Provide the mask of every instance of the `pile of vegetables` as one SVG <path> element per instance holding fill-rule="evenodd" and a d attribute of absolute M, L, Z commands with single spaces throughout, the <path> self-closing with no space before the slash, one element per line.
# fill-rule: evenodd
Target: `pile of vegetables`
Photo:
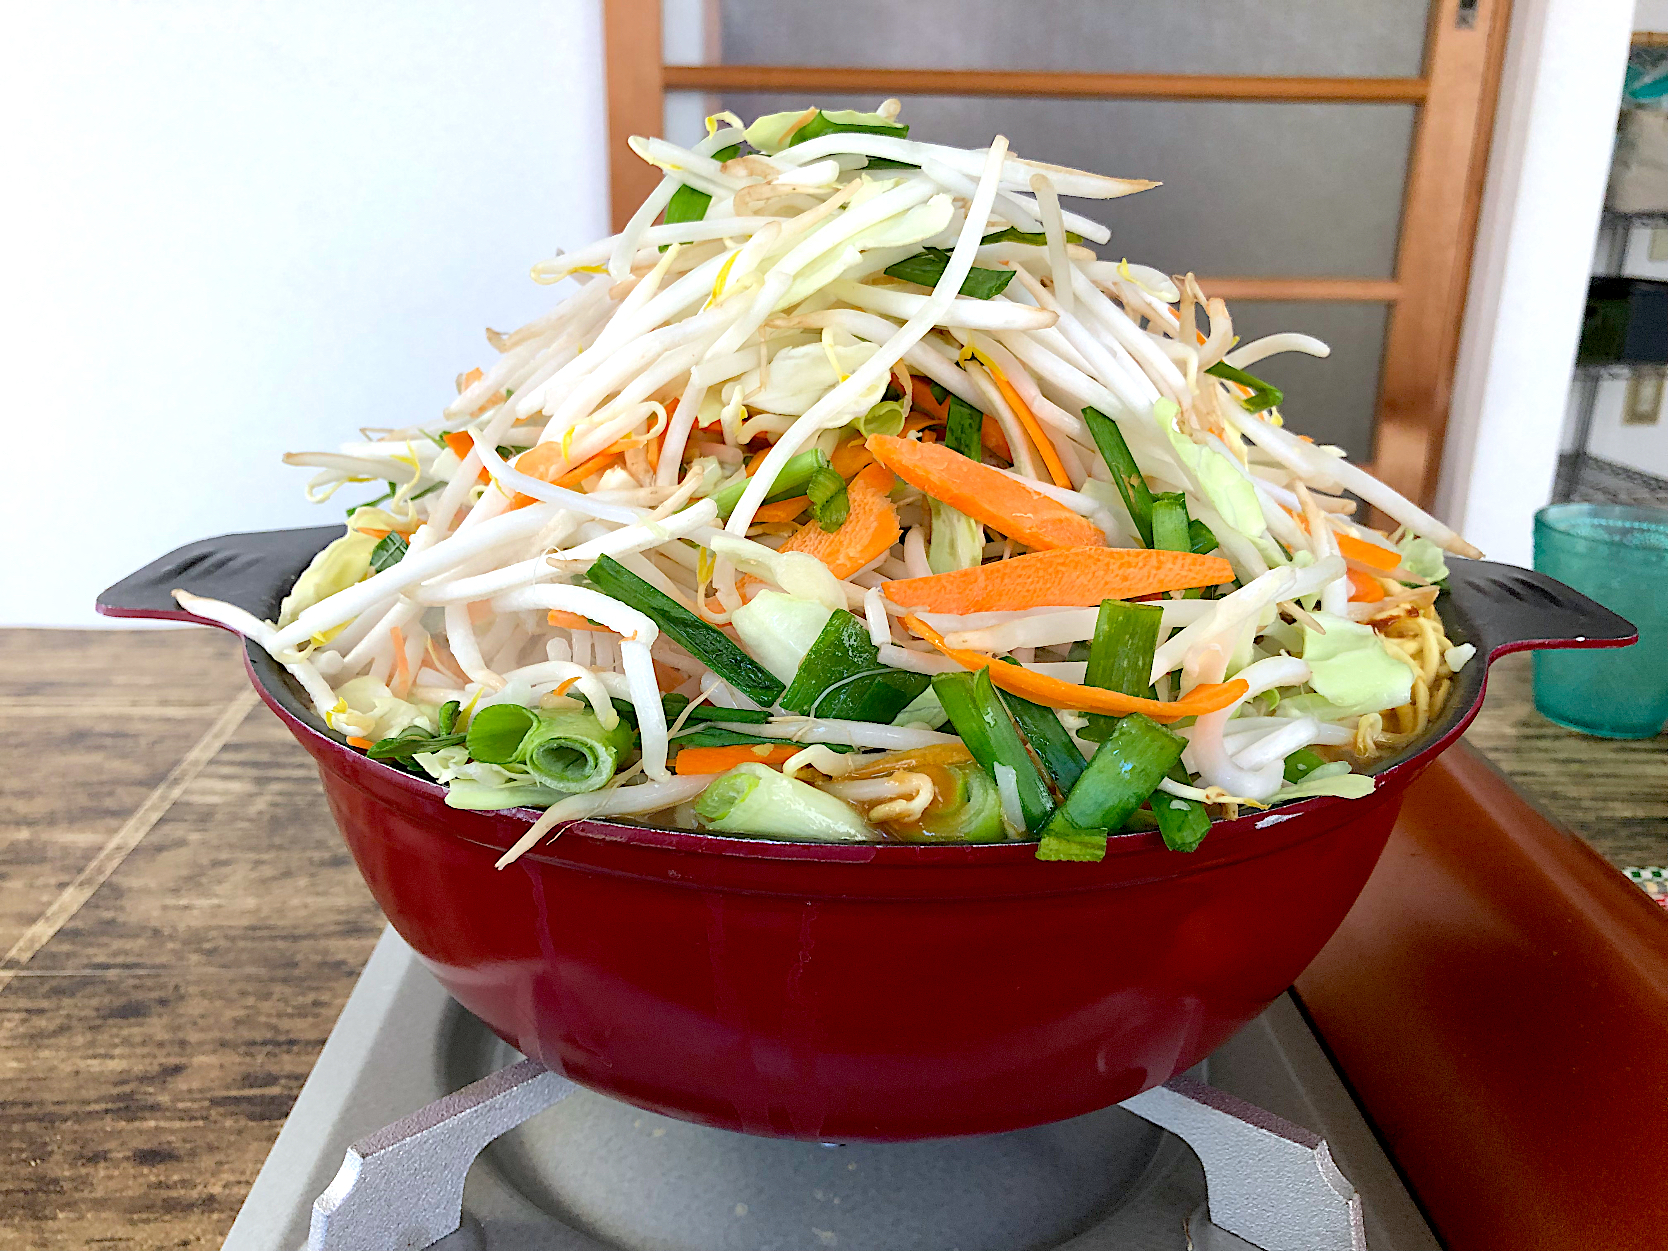
<path fill-rule="evenodd" d="M 1028 838 L 1042 859 L 1099 860 L 1112 834 L 1151 829 L 1177 852 L 1198 848 L 1214 817 L 1322 793 L 1358 798 L 1373 786 L 1357 766 L 1424 725 L 1468 653 L 1449 644 L 1433 609 L 1448 552 L 1478 554 L 1444 525 L 1326 448 L 1284 429 L 1280 392 L 1249 369 L 1279 351 L 1327 354 L 1319 340 L 1287 333 L 1239 345 L 1226 306 L 1184 278 L 1094 254 L 1107 229 L 1061 207 L 1060 197 L 1114 198 L 1157 186 L 1019 159 L 1000 136 L 982 151 L 912 141 L 891 100 L 873 114 L 807 109 L 743 122 L 721 114 L 693 149 L 650 138 L 631 143 L 666 176 L 619 235 L 534 266 L 536 281 L 573 287 L 550 311 L 512 333 L 487 332 L 497 360 L 465 375 L 441 416 L 286 461 L 319 469 L 308 495 L 324 501 L 345 483 L 387 482 L 300 576 L 274 623 L 180 590 L 179 602 L 260 642 L 292 673 L 327 725 L 373 758 L 443 784 L 455 808 L 545 808 L 504 864 L 571 820 L 614 815 L 731 835 L 788 839 L 992 842 Z M 1356 523 L 1354 494 L 1400 524 L 1393 537 Z"/>

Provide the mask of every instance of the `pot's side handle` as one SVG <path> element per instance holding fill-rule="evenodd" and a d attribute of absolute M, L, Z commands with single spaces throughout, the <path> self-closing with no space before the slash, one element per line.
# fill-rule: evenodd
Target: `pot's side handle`
<path fill-rule="evenodd" d="M 1449 594 L 1473 626 L 1477 636 L 1471 640 L 1485 657 L 1533 648 L 1586 648 L 1627 646 L 1637 641 L 1637 631 L 1631 623 L 1584 595 L 1542 573 L 1508 565 L 1449 557 Z"/>
<path fill-rule="evenodd" d="M 231 603 L 269 621 L 275 618 L 283 595 L 318 551 L 343 532 L 340 525 L 235 534 L 197 541 L 175 550 L 107 588 L 96 599 L 96 612 L 109 617 L 156 619 L 215 625 L 180 608 L 171 594 L 175 588 Z"/>

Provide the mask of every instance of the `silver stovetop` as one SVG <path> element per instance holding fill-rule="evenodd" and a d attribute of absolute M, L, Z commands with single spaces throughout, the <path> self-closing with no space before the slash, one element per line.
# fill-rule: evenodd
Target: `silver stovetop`
<path fill-rule="evenodd" d="M 1011 1134 L 910 1144 L 833 1146 L 758 1138 L 698 1127 L 579 1090 L 497 1139 L 476 1160 L 463 1187 L 463 1227 L 433 1245 L 446 1251 L 598 1251 L 598 1247 L 635 1251 L 1001 1251 L 1050 1248 L 1080 1251 L 1227 1251 L 1252 1245 L 1209 1224 L 1201 1163 L 1182 1140 L 1120 1107 Z M 307 1246 L 313 1201 L 333 1183 L 350 1144 L 520 1059 L 445 992 L 391 928 L 381 938 L 228 1235 L 224 1251 L 296 1251 Z M 1193 1072 L 1212 1086 L 1323 1137 L 1337 1168 L 1356 1190 L 1370 1251 L 1436 1251 L 1440 1246 L 1290 996 L 1280 999 Z"/>

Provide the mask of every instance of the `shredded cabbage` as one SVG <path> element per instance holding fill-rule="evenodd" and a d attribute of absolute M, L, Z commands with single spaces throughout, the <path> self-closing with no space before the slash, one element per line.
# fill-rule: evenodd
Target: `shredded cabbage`
<path fill-rule="evenodd" d="M 1167 437 L 1177 461 L 1186 467 L 1199 482 L 1210 502 L 1229 526 L 1253 542 L 1266 534 L 1266 525 L 1254 487 L 1220 451 L 1194 442 L 1178 425 L 1179 408 L 1171 399 L 1160 399 L 1153 404 L 1153 417 Z M 1269 552 L 1260 544 L 1257 549 L 1267 559 Z"/>
<path fill-rule="evenodd" d="M 1313 617 L 1327 632 L 1320 635 L 1305 625 L 1303 655 L 1311 670 L 1310 688 L 1330 707 L 1317 714 L 1328 721 L 1401 706 L 1411 699 L 1413 673 L 1407 665 L 1390 654 L 1381 637 L 1369 626 L 1319 611 Z M 1297 707 L 1310 712 L 1303 695 L 1288 701 L 1288 708 Z"/>
<path fill-rule="evenodd" d="M 1450 574 L 1441 548 L 1429 540 L 1417 535 L 1410 535 L 1397 545 L 1402 557 L 1402 565 L 1417 576 L 1436 581 L 1445 580 Z"/>
<path fill-rule="evenodd" d="M 775 591 L 762 590 L 732 615 L 732 622 L 744 646 L 770 672 L 785 683 L 792 682 L 797 670 L 832 614 L 832 609 L 823 603 Z"/>
<path fill-rule="evenodd" d="M 371 554 L 380 539 L 350 528 L 344 535 L 333 541 L 314 557 L 282 602 L 278 624 L 282 628 L 291 624 L 302 611 L 363 579 L 369 571 Z"/>

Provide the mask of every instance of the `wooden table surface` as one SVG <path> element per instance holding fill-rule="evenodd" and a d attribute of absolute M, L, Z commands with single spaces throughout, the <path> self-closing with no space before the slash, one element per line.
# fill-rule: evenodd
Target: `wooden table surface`
<path fill-rule="evenodd" d="M 6 725 L 0 841 L 0 1114 L 0 1250 L 218 1248 L 383 924 L 328 816 L 310 760 L 246 687 L 235 641 L 213 631 L 0 631 L 0 717 Z M 1549 724 L 1532 710 L 1527 656 L 1496 665 L 1485 707 L 1468 737 L 1547 814 L 1577 830 L 1617 866 L 1668 864 L 1668 737 L 1632 744 L 1589 739 Z"/>

